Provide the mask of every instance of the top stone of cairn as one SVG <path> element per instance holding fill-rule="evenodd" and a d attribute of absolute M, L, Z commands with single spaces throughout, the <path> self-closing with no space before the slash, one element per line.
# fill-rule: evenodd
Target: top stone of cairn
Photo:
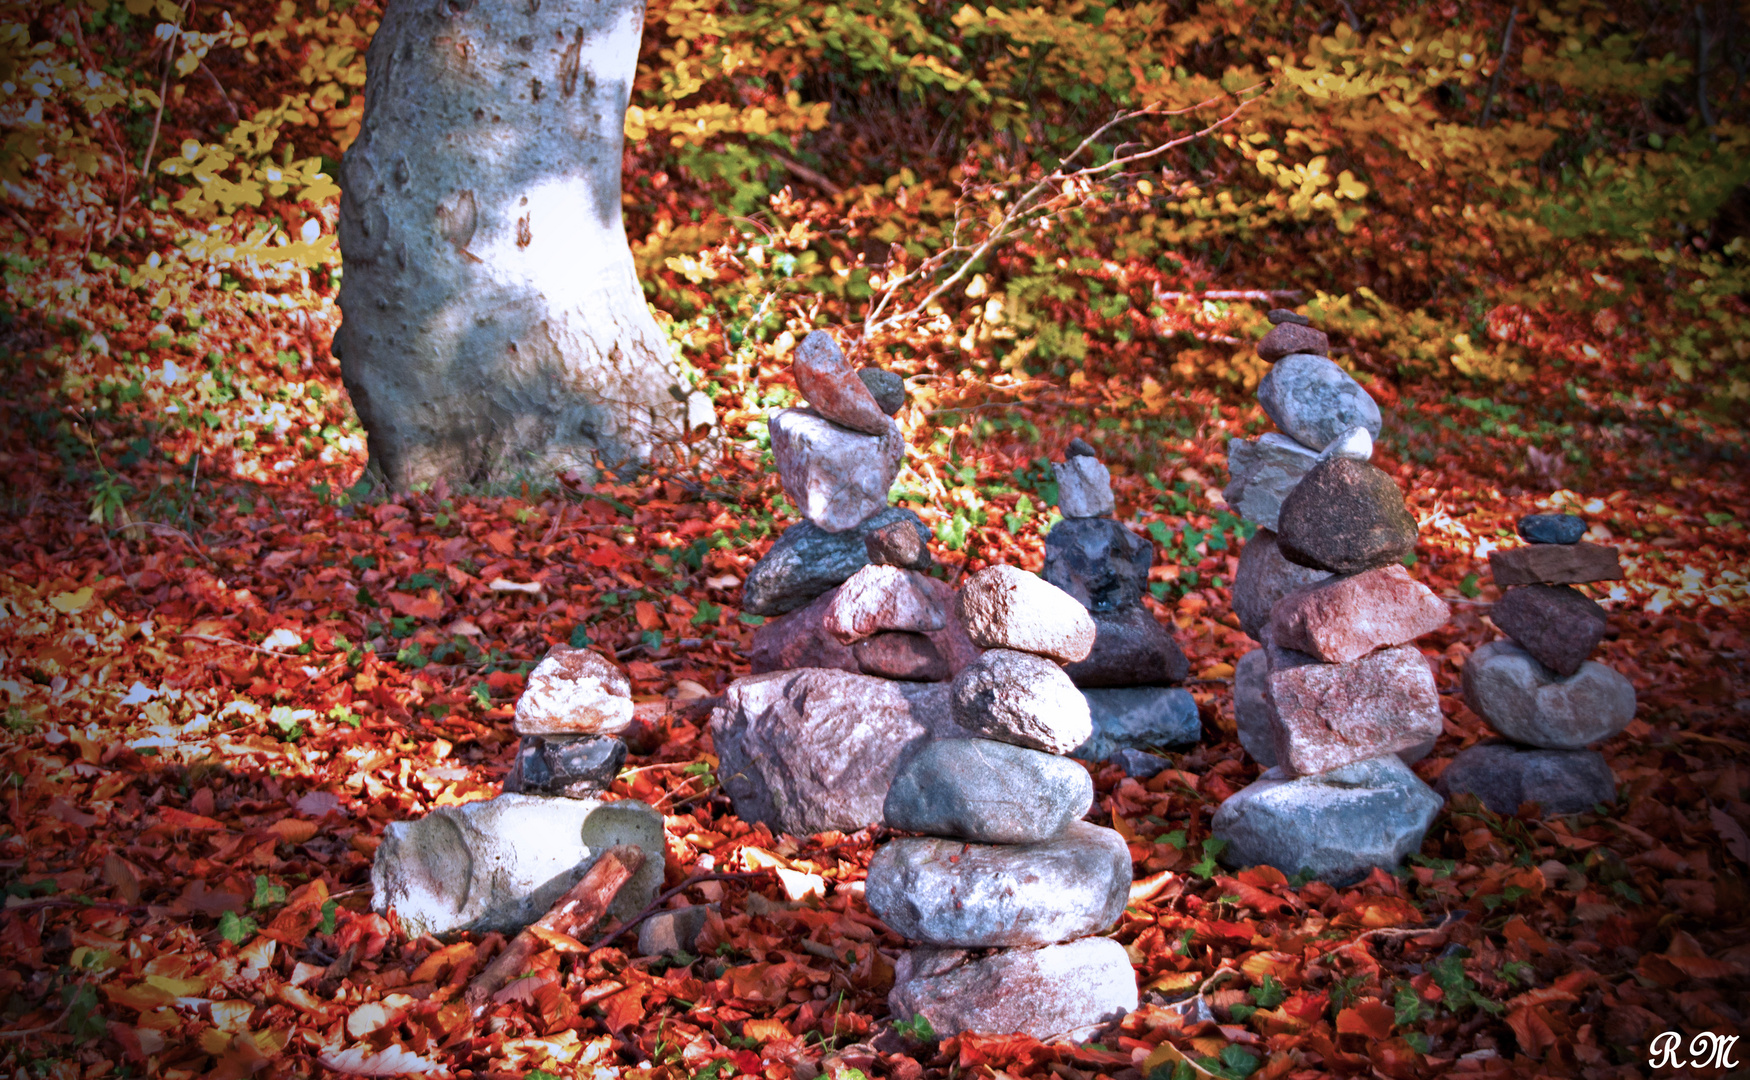
<path fill-rule="evenodd" d="M 1547 544 L 1570 545 L 1578 543 L 1587 532 L 1587 526 L 1583 518 L 1567 514 L 1535 514 L 1520 518 L 1516 527 L 1521 538 L 1532 544 Z"/>
<path fill-rule="evenodd" d="M 1266 314 L 1266 318 L 1273 326 L 1287 323 L 1305 326 L 1311 326 L 1311 319 L 1289 309 L 1270 309 Z"/>
<path fill-rule="evenodd" d="M 1058 505 L 1065 518 L 1090 518 L 1111 516 L 1115 510 L 1115 500 L 1111 489 L 1109 469 L 1094 456 L 1067 454 L 1063 462 L 1052 464 L 1058 489 Z"/>
<path fill-rule="evenodd" d="M 1294 322 L 1285 322 L 1277 325 L 1260 340 L 1257 347 L 1258 355 L 1266 361 L 1273 363 L 1289 355 L 1302 354 L 1329 356 L 1329 342 L 1326 334 L 1308 325 Z"/>
<path fill-rule="evenodd" d="M 796 349 L 792 369 L 799 390 L 816 411 L 829 420 L 854 430 L 877 436 L 887 434 L 893 423 L 865 382 L 849 365 L 833 338 L 824 331 L 816 331 L 809 334 Z"/>

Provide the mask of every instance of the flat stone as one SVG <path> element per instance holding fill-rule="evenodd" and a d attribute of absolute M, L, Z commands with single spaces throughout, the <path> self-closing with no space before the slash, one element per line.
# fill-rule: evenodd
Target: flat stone
<path fill-rule="evenodd" d="M 1328 572 L 1290 562 L 1282 555 L 1275 532 L 1260 528 L 1243 546 L 1231 591 L 1231 603 L 1244 631 L 1255 640 L 1261 641 L 1275 603 L 1296 589 L 1330 577 Z"/>
<path fill-rule="evenodd" d="M 1147 587 L 1148 573 L 1155 554 L 1152 543 L 1112 518 L 1067 517 L 1053 526 L 1045 538 L 1044 580 L 1067 593 L 1091 612 L 1109 612 L 1136 605 Z"/>
<path fill-rule="evenodd" d="M 1448 799 L 1464 793 L 1474 794 L 1485 807 L 1498 814 L 1515 815 L 1522 803 L 1537 803 L 1548 816 L 1590 811 L 1597 803 L 1614 804 L 1616 796 L 1615 778 L 1603 755 L 1595 751 L 1534 749 L 1497 741 L 1471 746 L 1454 757 L 1437 782 L 1436 790 Z"/>
<path fill-rule="evenodd" d="M 1266 318 L 1274 325 L 1280 325 L 1286 323 L 1311 327 L 1311 320 L 1306 316 L 1295 312 L 1289 309 L 1278 309 L 1270 309 L 1266 314 Z"/>
<path fill-rule="evenodd" d="M 1407 856 L 1420 850 L 1426 831 L 1440 810 L 1443 800 L 1394 755 L 1386 754 L 1315 775 L 1290 777 L 1279 768 L 1268 769 L 1259 779 L 1225 800 L 1210 822 L 1213 835 L 1228 842 L 1219 859 L 1232 868 L 1267 864 L 1291 876 L 1309 870 L 1314 878 L 1341 888 L 1361 880 L 1377 867 L 1391 871 Z"/>
<path fill-rule="evenodd" d="M 1325 333 L 1310 326 L 1290 321 L 1275 325 L 1257 344 L 1257 353 L 1266 362 L 1275 363 L 1290 355 L 1303 354 L 1324 357 L 1329 356 L 1329 340 Z"/>
<path fill-rule="evenodd" d="M 891 829 L 993 844 L 1021 844 L 1041 842 L 1063 836 L 1071 824 L 1085 816 L 1092 804 L 1094 787 L 1086 768 L 1070 759 L 983 738 L 926 742 L 898 771 L 884 803 L 885 824 Z"/>
<path fill-rule="evenodd" d="M 1317 451 L 1354 426 L 1363 426 L 1376 440 L 1381 427 L 1381 415 L 1376 402 L 1362 386 L 1325 356 L 1297 353 L 1277 360 L 1259 383 L 1258 399 L 1277 429 Z"/>
<path fill-rule="evenodd" d="M 1608 628 L 1608 613 L 1589 597 L 1568 585 L 1527 585 L 1508 588 L 1487 613 L 1493 622 L 1543 665 L 1559 675 L 1574 675 L 1601 641 Z"/>
<path fill-rule="evenodd" d="M 501 788 L 504 792 L 582 798 L 598 796 L 610 786 L 624 764 L 628 748 L 621 739 L 609 736 L 525 735 L 521 739 L 517 754 Z"/>
<path fill-rule="evenodd" d="M 864 534 L 864 544 L 867 557 L 870 564 L 895 566 L 905 569 L 927 571 L 933 564 L 933 559 L 927 544 L 928 531 L 921 532 L 910 520 L 894 520 Z"/>
<path fill-rule="evenodd" d="M 866 434 L 882 436 L 895 426 L 870 390 L 851 368 L 831 336 L 823 330 L 809 333 L 796 349 L 792 364 L 792 372 L 802 396 L 823 416 L 838 424 Z"/>
<path fill-rule="evenodd" d="M 1093 456 L 1078 455 L 1069 457 L 1064 461 L 1052 463 L 1058 489 L 1058 505 L 1064 516 L 1069 519 L 1111 516 L 1116 507 L 1110 484 L 1110 474 L 1106 466 Z"/>
<path fill-rule="evenodd" d="M 1521 517 L 1516 525 L 1516 530 L 1521 538 L 1532 544 L 1546 544 L 1569 545 L 1579 542 L 1588 530 L 1586 522 L 1578 516 L 1566 514 L 1535 514 Z"/>
<path fill-rule="evenodd" d="M 926 632 L 943 630 L 947 624 L 946 613 L 923 574 L 890 566 L 868 565 L 859 570 L 839 588 L 825 615 L 824 624 L 828 633 L 841 643 L 849 645 L 883 630 Z"/>
<path fill-rule="evenodd" d="M 718 777 L 738 816 L 748 822 L 764 822 L 774 831 L 804 836 L 828 830 L 851 832 L 882 821 L 884 799 L 905 753 L 933 737 L 967 737 L 971 734 L 952 724 L 946 684 L 902 682 L 833 670 L 807 669 L 752 676 L 733 682 L 711 717 L 710 728 L 719 762 Z"/>
<path fill-rule="evenodd" d="M 968 731 L 990 739 L 1057 754 L 1065 754 L 1084 743 L 1092 733 L 1092 723 L 1086 699 L 1057 664 L 1044 656 L 1007 649 L 990 649 L 955 676 L 950 689 L 953 722 Z"/>
<path fill-rule="evenodd" d="M 626 728 L 632 721 L 634 709 L 629 679 L 611 661 L 589 650 L 555 644 L 528 675 L 524 689 L 516 702 L 513 727 L 517 734 L 613 734 Z"/>
<path fill-rule="evenodd" d="M 908 1023 L 917 1016 L 925 1017 L 937 1037 L 946 1038 L 969 1032 L 1024 1035 L 1045 1042 L 1089 1040 L 1104 1025 L 1123 1018 L 1138 1007 L 1135 971 L 1123 946 L 1112 939 L 1094 937 L 1035 949 L 1003 950 L 975 960 L 966 951 L 920 948 L 903 954 L 895 966 L 895 983 L 887 1001 L 894 1020 Z"/>
<path fill-rule="evenodd" d="M 855 528 L 887 507 L 887 497 L 904 456 L 905 443 L 896 426 L 879 436 L 871 436 L 836 424 L 810 409 L 783 409 L 771 416 L 769 423 L 772 450 L 781 484 L 806 520 L 831 533 Z"/>
<path fill-rule="evenodd" d="M 886 527 L 910 524 L 924 544 L 933 535 L 912 510 L 890 506 L 854 529 L 833 533 L 805 520 L 789 527 L 747 575 L 743 590 L 742 611 L 763 616 L 779 615 L 804 606 L 823 593 L 844 582 L 869 561 L 865 539 L 870 534 Z"/>
<path fill-rule="evenodd" d="M 645 863 L 618 895 L 609 912 L 623 920 L 633 917 L 651 900 L 663 879 L 665 847 L 662 816 L 643 802 L 541 797 L 524 794 L 502 794 L 492 799 L 439 808 L 419 819 L 389 823 L 374 856 L 371 875 L 373 910 L 383 914 L 393 907 L 406 933 L 442 935 L 458 931 L 514 933 L 545 914 L 556 900 L 580 880 L 601 853 L 618 844 L 635 844 L 645 851 Z"/>
<path fill-rule="evenodd" d="M 851 649 L 858 670 L 865 674 L 883 678 L 919 682 L 947 682 L 953 674 L 948 661 L 928 635 L 914 632 L 889 631 L 876 634 L 857 642 Z"/>
<path fill-rule="evenodd" d="M 907 397 L 904 376 L 876 367 L 865 367 L 857 370 L 858 376 L 884 413 L 891 418 L 905 405 Z"/>
<path fill-rule="evenodd" d="M 809 668 L 826 668 L 854 672 L 861 669 L 852 648 L 839 642 L 825 631 L 825 618 L 838 594 L 838 587 L 834 587 L 799 609 L 768 620 L 753 631 L 750 652 L 750 669 L 753 674 Z"/>
<path fill-rule="evenodd" d="M 1393 564 L 1353 574 L 1332 577 L 1289 593 L 1274 606 L 1265 637 L 1274 644 L 1308 654 L 1328 663 L 1347 663 L 1379 648 L 1402 645 L 1447 623 L 1451 607 L 1420 582 L 1415 581 L 1401 564 Z"/>
<path fill-rule="evenodd" d="M 1266 645 L 1268 696 L 1272 707 L 1277 766 L 1289 775 L 1311 775 L 1384 754 L 1393 754 L 1439 736 L 1443 730 L 1437 688 L 1428 662 L 1413 645 L 1384 649 L 1344 664 L 1322 664 L 1306 654 Z"/>
<path fill-rule="evenodd" d="M 1232 439 L 1227 443 L 1227 465 L 1231 479 L 1223 491 L 1223 498 L 1238 515 L 1272 531 L 1276 530 L 1282 501 L 1319 459 L 1316 452 L 1285 436 L 1272 432 L 1261 436 L 1258 440 Z"/>
<path fill-rule="evenodd" d="M 1131 879 L 1131 857 L 1122 836 L 1110 829 L 1077 820 L 1058 839 L 1026 844 L 970 844 L 963 840 L 923 837 L 895 839 L 882 847 L 869 864 L 865 894 L 869 909 L 900 935 L 932 945 L 972 948 L 1050 944 L 1099 932 L 1114 924 L 1126 907 Z"/>
<path fill-rule="evenodd" d="M 1336 573 L 1353 573 L 1401 561 L 1415 549 L 1417 525 L 1405 506 L 1403 494 L 1391 477 L 1372 464 L 1338 456 L 1316 464 L 1282 502 L 1277 540 L 1283 554 L 1290 562 Z"/>
<path fill-rule="evenodd" d="M 1617 547 L 1583 542 L 1569 544 L 1534 544 L 1523 547 L 1491 551 L 1489 557 L 1491 574 L 1495 583 L 1503 587 L 1532 584 L 1576 584 L 1621 579 L 1623 575 Z"/>
<path fill-rule="evenodd" d="M 1181 688 L 1143 686 L 1083 690 L 1093 727 L 1089 738 L 1070 752 L 1072 756 L 1087 761 L 1108 761 L 1122 748 L 1144 749 L 1195 744 L 1201 740 L 1202 728 L 1196 702 L 1189 692 Z"/>
<path fill-rule="evenodd" d="M 1065 459 L 1072 457 L 1097 457 L 1097 452 L 1093 446 L 1082 439 L 1078 437 L 1072 439 L 1065 449 Z"/>
<path fill-rule="evenodd" d="M 1114 611 L 1094 611 L 1092 617 L 1096 626 L 1095 645 L 1087 657 L 1064 668 L 1074 684 L 1082 688 L 1171 685 L 1181 682 L 1189 675 L 1189 661 L 1171 633 L 1143 606 L 1137 604 Z"/>
<path fill-rule="evenodd" d="M 649 917 L 639 928 L 637 948 L 639 956 L 663 956 L 682 952 L 691 953 L 709 917 L 710 909 L 709 905 L 691 905 L 686 907 L 660 910 Z"/>
<path fill-rule="evenodd" d="M 1275 737 L 1276 718 L 1268 696 L 1268 672 L 1265 649 L 1253 649 L 1242 656 L 1235 665 L 1233 699 L 1238 738 L 1243 748 L 1252 759 L 1267 769 L 1277 764 Z"/>
<path fill-rule="evenodd" d="M 1011 649 L 1043 655 L 1064 664 L 1082 660 L 1091 652 L 1095 636 L 1095 626 L 1084 606 L 1064 590 L 1027 571 L 1007 564 L 984 569 L 968 579 L 957 595 L 956 610 L 973 644 L 989 649 Z"/>
<path fill-rule="evenodd" d="M 1609 738 L 1626 728 L 1635 715 L 1636 699 L 1633 684 L 1620 673 L 1603 664 L 1587 660 L 1574 675 L 1560 677 L 1511 640 L 1497 640 L 1477 648 L 1467 660 L 1461 677 L 1465 702 L 1501 734 L 1517 742 L 1546 749 L 1578 749 Z"/>

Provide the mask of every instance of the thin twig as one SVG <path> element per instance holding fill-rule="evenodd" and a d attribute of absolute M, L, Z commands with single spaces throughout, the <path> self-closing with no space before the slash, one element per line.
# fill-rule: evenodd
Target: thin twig
<path fill-rule="evenodd" d="M 178 16 L 167 44 L 165 62 L 150 139 L 140 166 L 141 187 L 146 186 L 151 180 L 150 162 L 158 140 L 172 73 L 175 67 L 174 62 L 176 50 L 181 41 L 180 29 L 186 17 L 188 6 L 193 0 L 186 0 L 178 12 Z"/>
<path fill-rule="evenodd" d="M 1508 59 L 1518 12 L 1518 4 L 1514 3 L 1510 11 L 1506 26 L 1500 58 L 1491 77 L 1479 126 L 1485 129 L 1490 122 L 1495 96 Z"/>
<path fill-rule="evenodd" d="M 108 535 L 112 536 L 134 530 L 146 531 L 158 535 L 164 535 L 183 540 L 201 558 L 211 566 L 217 565 L 201 548 L 199 544 L 185 531 L 164 523 L 147 521 L 135 521 L 111 530 Z"/>
<path fill-rule="evenodd" d="M 241 122 L 240 114 L 222 84 L 203 60 L 199 63 L 198 68 L 211 84 L 228 111 L 232 123 L 236 124 Z"/>
<path fill-rule="evenodd" d="M 76 995 L 55 1019 L 44 1025 L 26 1029 L 0 1030 L 0 1039 L 13 1038 L 21 1038 L 54 1030 L 69 1016 L 77 999 Z"/>
<path fill-rule="evenodd" d="M 770 153 L 771 158 L 797 177 L 834 196 L 842 194 L 845 189 L 820 173 L 808 167 L 777 153 Z"/>

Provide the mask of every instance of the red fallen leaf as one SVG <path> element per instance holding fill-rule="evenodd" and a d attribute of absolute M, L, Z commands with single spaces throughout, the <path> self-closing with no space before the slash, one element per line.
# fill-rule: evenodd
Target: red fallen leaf
<path fill-rule="evenodd" d="M 1226 920 L 1197 920 L 1196 927 L 1199 939 L 1208 938 L 1225 938 L 1249 943 L 1255 936 L 1255 930 L 1249 925 Z"/>
<path fill-rule="evenodd" d="M 605 1014 L 604 1021 L 609 1030 L 617 1034 L 639 1021 L 643 1015 L 643 990 L 638 987 L 630 987 L 606 999 L 601 1004 Z"/>
<path fill-rule="evenodd" d="M 1337 917 L 1333 922 L 1334 926 L 1346 928 L 1375 929 L 1408 926 L 1421 926 L 1425 921 L 1425 915 L 1410 902 L 1401 898 L 1388 896 L 1384 897 L 1370 897 Z"/>
<path fill-rule="evenodd" d="M 1354 1006 L 1341 1010 L 1337 1016 L 1336 1029 L 1339 1034 L 1359 1034 L 1373 1040 L 1384 1040 L 1390 1036 L 1395 1020 L 1394 1010 L 1389 1006 L 1377 1001 L 1360 1001 Z"/>
<path fill-rule="evenodd" d="M 422 619 L 435 619 L 442 615 L 444 601 L 435 589 L 422 596 L 412 596 L 394 591 L 388 594 L 388 599 L 392 607 L 403 616 Z"/>
<path fill-rule="evenodd" d="M 1259 889 L 1266 889 L 1275 886 L 1288 884 L 1288 880 L 1282 871 L 1267 865 L 1260 865 L 1241 870 L 1235 877 L 1240 883 Z"/>
<path fill-rule="evenodd" d="M 176 829 L 186 829 L 200 831 L 222 831 L 228 829 L 225 824 L 212 818 L 187 812 L 176 808 L 162 808 L 159 812 L 159 820 L 161 824 Z"/>
<path fill-rule="evenodd" d="M 485 535 L 482 539 L 493 551 L 502 556 L 511 556 L 515 550 L 515 538 L 507 531 L 494 531 Z"/>
<path fill-rule="evenodd" d="M 1541 1007 L 1525 1006 L 1510 1011 L 1505 1020 L 1515 1035 L 1520 1051 L 1534 1058 L 1539 1058 L 1558 1041 L 1548 1022 L 1547 1015 Z"/>
<path fill-rule="evenodd" d="M 585 562 L 600 569 L 615 570 L 627 564 L 627 559 L 618 545 L 612 544 L 605 544 L 593 549 L 585 558 Z"/>
<path fill-rule="evenodd" d="M 1710 807 L 1709 819 L 1724 843 L 1728 851 L 1742 862 L 1750 865 L 1750 837 L 1735 819 L 1718 807 Z"/>
<path fill-rule="evenodd" d="M 1510 942 L 1519 942 L 1540 955 L 1549 951 L 1551 947 L 1548 941 L 1531 928 L 1520 916 L 1514 916 L 1502 929 L 1503 936 Z"/>

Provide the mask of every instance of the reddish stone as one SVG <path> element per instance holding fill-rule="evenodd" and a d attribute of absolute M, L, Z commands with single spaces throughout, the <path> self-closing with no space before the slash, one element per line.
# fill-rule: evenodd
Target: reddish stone
<path fill-rule="evenodd" d="M 1509 588 L 1488 612 L 1491 620 L 1542 665 L 1563 676 L 1575 674 L 1598 645 L 1608 627 L 1608 615 L 1597 603 L 1569 585 L 1539 585 Z"/>
<path fill-rule="evenodd" d="M 916 632 L 887 631 L 857 641 L 851 649 L 862 673 L 888 679 L 918 682 L 946 682 L 952 677 L 948 662 L 928 635 Z"/>
<path fill-rule="evenodd" d="M 1442 626 L 1450 618 L 1450 606 L 1410 576 L 1405 567 L 1395 564 L 1350 575 L 1330 578 L 1295 590 L 1273 605 L 1266 639 L 1281 647 L 1307 653 L 1329 663 L 1347 663 L 1383 646 L 1401 645 Z"/>
<path fill-rule="evenodd" d="M 1537 544 L 1491 552 L 1489 556 L 1491 574 L 1495 583 L 1503 587 L 1534 584 L 1574 584 L 1623 579 L 1617 547 L 1581 542 L 1571 545 Z"/>
<path fill-rule="evenodd" d="M 1260 340 L 1257 346 L 1258 355 L 1267 362 L 1273 363 L 1289 355 L 1304 354 L 1329 356 L 1329 342 L 1326 334 L 1309 326 L 1287 321 L 1277 325 Z"/>
<path fill-rule="evenodd" d="M 804 607 L 768 621 L 754 631 L 751 646 L 751 674 L 807 668 L 826 668 L 858 673 L 859 667 L 850 647 L 835 640 L 825 630 L 824 619 L 839 591 L 836 587 L 820 596 Z"/>
<path fill-rule="evenodd" d="M 1345 664 L 1326 664 L 1297 651 L 1267 645 L 1268 697 L 1274 708 L 1273 723 L 1278 766 L 1291 775 L 1311 775 L 1367 759 L 1407 750 L 1440 735 L 1443 728 L 1438 692 L 1430 665 L 1413 645 L 1383 649 Z"/>
<path fill-rule="evenodd" d="M 823 331 L 816 331 L 809 334 L 795 350 L 792 369 L 799 391 L 814 409 L 829 420 L 867 434 L 880 436 L 897 429 L 864 382 L 851 367 L 830 335 Z"/>
<path fill-rule="evenodd" d="M 841 643 L 850 644 L 881 631 L 934 632 L 946 628 L 946 608 L 935 596 L 924 575 L 892 566 L 870 565 L 862 568 L 837 589 L 837 595 L 825 616 L 826 631 Z"/>

